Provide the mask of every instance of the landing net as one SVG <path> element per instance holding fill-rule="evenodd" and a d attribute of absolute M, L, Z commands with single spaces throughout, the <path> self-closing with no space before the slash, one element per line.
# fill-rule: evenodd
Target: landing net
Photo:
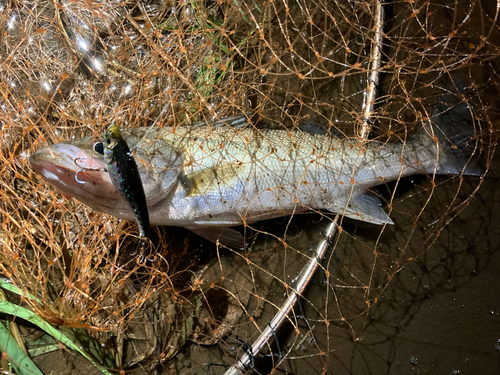
<path fill-rule="evenodd" d="M 19 291 L 7 295 L 7 300 L 25 307 L 74 338 L 105 369 L 137 373 L 222 374 L 246 355 L 248 373 L 314 374 L 408 373 L 419 370 L 428 373 L 487 373 L 486 363 L 494 357 L 496 337 L 488 326 L 498 321 L 494 276 L 498 276 L 498 226 L 498 193 L 494 193 L 499 169 L 492 162 L 498 129 L 499 41 L 499 4 L 483 1 L 264 1 L 260 0 L 178 1 L 36 1 L 0 1 L 0 158 L 1 229 L 0 268 L 3 279 Z M 153 227 L 150 243 L 156 257 L 140 264 L 137 254 L 137 226 L 64 198 L 29 168 L 28 156 L 43 146 L 90 135 L 99 139 L 113 120 L 123 129 L 179 127 L 244 115 L 249 129 L 286 129 L 292 137 L 295 131 L 320 130 L 333 137 L 355 137 L 361 142 L 405 143 L 433 117 L 465 105 L 470 117 L 472 162 L 483 176 L 439 176 L 432 173 L 383 183 L 374 190 L 395 225 L 371 225 L 321 211 L 246 224 L 238 228 L 250 244 L 244 251 L 208 242 L 182 228 Z M 295 306 L 257 354 L 249 355 L 251 346 L 295 289 L 298 277 L 333 221 L 337 223 L 336 233 Z M 35 357 L 44 372 L 61 371 L 64 361 Z M 34 345 L 33 328 L 17 317 L 28 348 Z M 484 290 L 483 305 L 473 306 L 471 298 Z M 44 358 L 60 358 L 65 353 L 58 349 Z M 75 368 L 86 362 L 69 355 Z M 480 280 L 469 293 L 471 279 Z M 460 332 L 458 343 L 449 331 Z"/>

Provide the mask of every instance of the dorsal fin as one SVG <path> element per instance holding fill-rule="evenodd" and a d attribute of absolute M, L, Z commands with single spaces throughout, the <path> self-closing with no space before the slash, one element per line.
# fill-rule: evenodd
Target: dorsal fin
<path fill-rule="evenodd" d="M 243 115 L 238 116 L 234 116 L 221 119 L 216 119 L 212 121 L 202 121 L 194 124 L 191 126 L 201 126 L 220 127 L 229 126 L 236 129 L 242 128 L 248 125 L 249 121 L 247 117 Z"/>
<path fill-rule="evenodd" d="M 307 132 L 312 134 L 321 135 L 330 135 L 334 136 L 338 138 L 345 138 L 345 136 L 333 126 L 327 129 L 320 125 L 310 120 L 305 120 L 298 123 L 295 129 L 300 131 Z"/>

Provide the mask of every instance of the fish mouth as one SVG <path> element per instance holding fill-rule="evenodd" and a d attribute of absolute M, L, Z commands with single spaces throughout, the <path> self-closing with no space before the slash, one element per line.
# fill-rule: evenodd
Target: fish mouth
<path fill-rule="evenodd" d="M 42 149 L 31 155 L 29 159 L 30 164 L 34 171 L 54 186 L 65 198 L 72 197 L 96 210 L 126 219 L 133 218 L 133 214 L 125 201 L 115 188 L 106 170 L 106 165 L 103 159 L 97 156 L 90 147 L 86 148 L 68 142 L 56 144 Z M 87 145 L 92 144 L 87 141 Z"/>

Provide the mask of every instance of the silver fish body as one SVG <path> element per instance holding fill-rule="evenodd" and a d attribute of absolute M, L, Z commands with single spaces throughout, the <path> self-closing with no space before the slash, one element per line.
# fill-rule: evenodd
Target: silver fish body
<path fill-rule="evenodd" d="M 459 105 L 450 114 L 439 115 L 440 127 L 426 123 L 421 130 L 405 143 L 382 143 L 375 141 L 363 143 L 355 139 L 337 137 L 297 130 L 293 131 L 234 127 L 246 119 L 230 118 L 222 121 L 227 125 L 216 124 L 122 131 L 122 135 L 132 150 L 136 146 L 135 157 L 146 196 L 151 224 L 183 226 L 207 237 L 207 229 L 218 236 L 223 232 L 223 228 L 313 210 L 324 210 L 375 224 L 393 223 L 381 207 L 380 199 L 370 192 L 371 187 L 406 176 L 425 173 L 450 174 L 477 174 L 477 169 L 465 167 L 468 156 L 461 149 L 472 138 L 467 107 Z M 101 155 L 93 152 L 92 140 L 87 138 L 53 145 L 32 155 L 30 160 L 33 168 L 66 195 L 72 196 L 95 209 L 128 220 L 134 220 L 133 213 L 116 190 L 105 172 L 80 170 L 77 183 L 73 177 L 78 170 L 73 160 L 77 158 L 89 168 L 102 168 L 104 162 Z M 464 126 L 470 129 L 463 133 Z"/>

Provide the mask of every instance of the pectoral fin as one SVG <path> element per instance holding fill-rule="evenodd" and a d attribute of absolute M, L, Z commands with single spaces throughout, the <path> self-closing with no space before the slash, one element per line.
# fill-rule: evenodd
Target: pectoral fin
<path fill-rule="evenodd" d="M 394 222 L 390 219 L 386 213 L 381 207 L 381 202 L 379 198 L 368 193 L 351 198 L 344 212 L 344 216 L 357 220 L 360 220 L 374 224 L 381 225 L 386 224 L 394 224 Z"/>
<path fill-rule="evenodd" d="M 217 243 L 217 241 L 222 244 L 235 249 L 243 250 L 246 246 L 246 242 L 243 237 L 242 234 L 234 229 L 226 227 L 202 226 L 195 227 L 189 227 L 188 229 L 201 237 L 206 239 L 212 242 Z"/>
<path fill-rule="evenodd" d="M 188 192 L 187 196 L 200 195 L 205 195 L 211 192 L 220 190 L 234 183 L 235 179 L 240 178 L 239 174 L 243 167 L 239 165 L 228 164 L 226 165 L 221 165 L 216 167 L 203 169 L 184 176 L 183 175 L 182 181 Z"/>

